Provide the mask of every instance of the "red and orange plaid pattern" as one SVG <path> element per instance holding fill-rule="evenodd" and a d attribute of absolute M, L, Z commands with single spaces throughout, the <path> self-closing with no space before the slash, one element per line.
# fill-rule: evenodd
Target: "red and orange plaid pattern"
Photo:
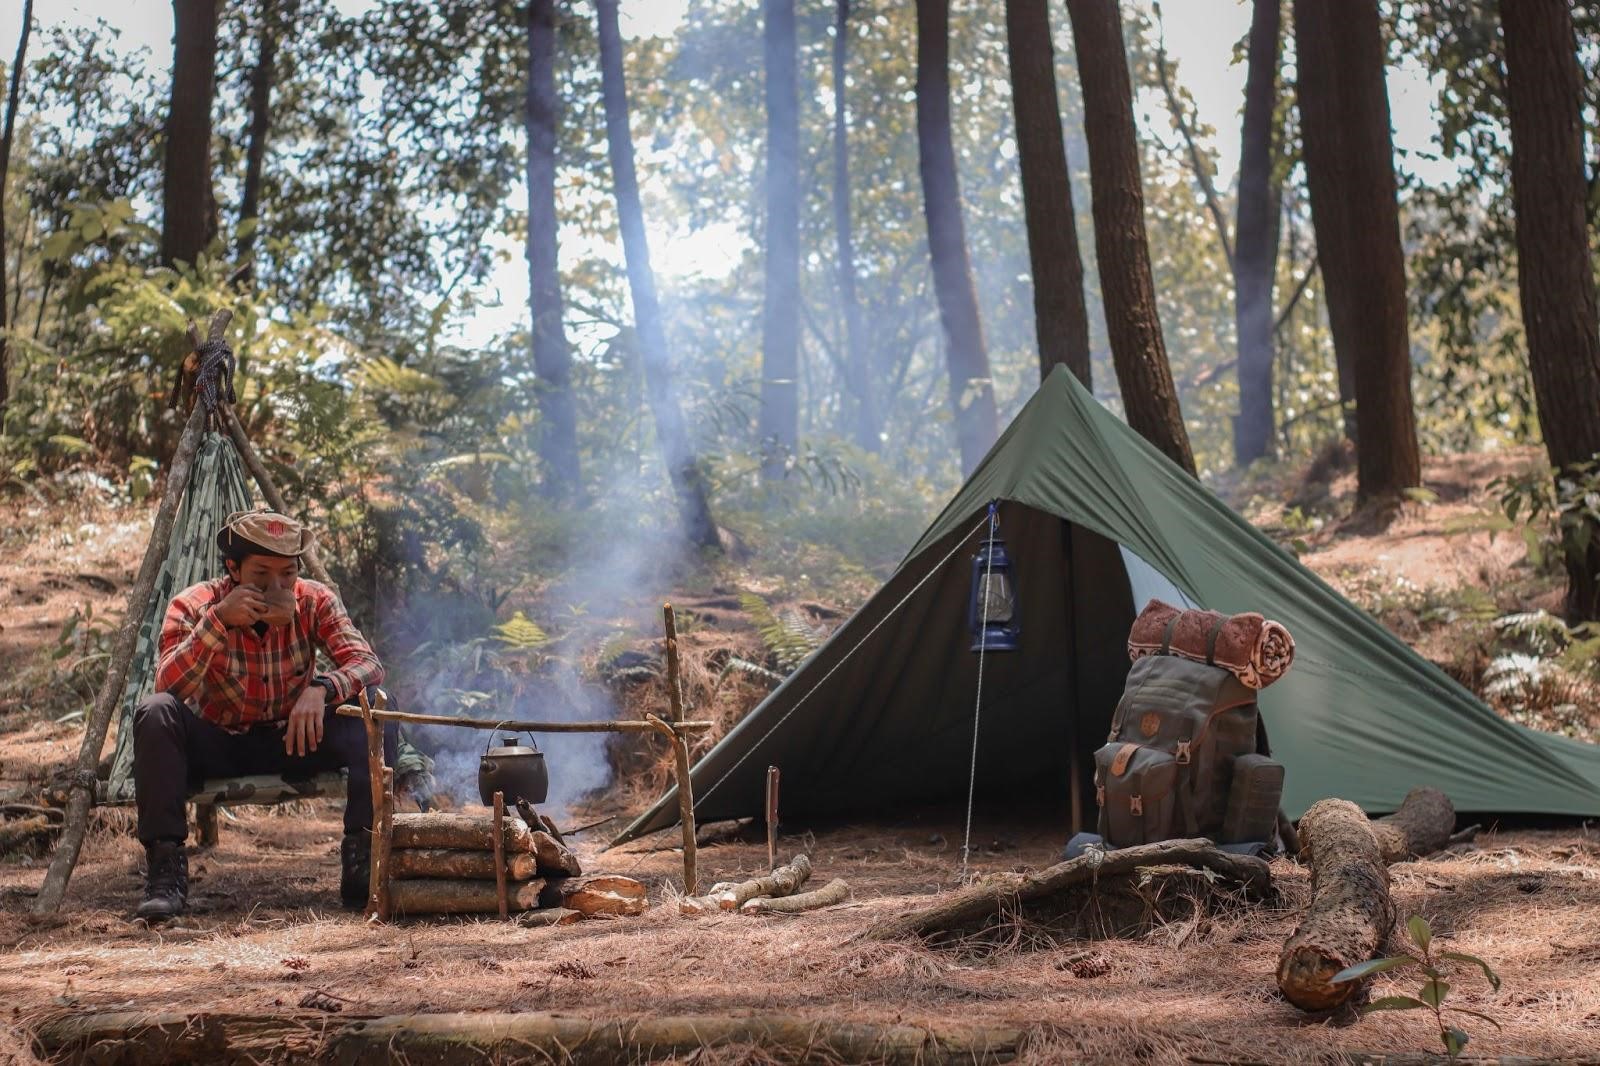
<path fill-rule="evenodd" d="M 317 582 L 300 578 L 295 589 L 297 608 L 293 624 L 271 627 L 259 636 L 252 626 L 229 628 L 216 618 L 215 607 L 237 584 L 230 576 L 194 585 L 178 594 L 169 605 L 161 631 L 155 690 L 171 693 L 198 710 L 203 718 L 236 733 L 258 723 L 284 720 L 316 672 L 316 648 L 320 645 L 336 667 L 326 674 L 340 699 L 352 698 L 365 686 L 380 684 L 385 674 L 382 665 L 331 589 Z"/>

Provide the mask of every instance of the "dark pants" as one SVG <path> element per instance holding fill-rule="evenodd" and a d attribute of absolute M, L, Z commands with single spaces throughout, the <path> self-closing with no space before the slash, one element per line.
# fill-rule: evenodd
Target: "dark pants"
<path fill-rule="evenodd" d="M 365 727 L 360 719 L 335 715 L 331 708 L 325 714 L 323 739 L 308 756 L 292 757 L 285 752 L 282 723 L 262 725 L 237 735 L 203 719 L 172 694 L 156 693 L 140 703 L 134 715 L 134 771 L 139 839 L 146 844 L 159 840 L 183 841 L 187 835 L 186 803 L 189 792 L 208 778 L 281 772 L 287 779 L 306 778 L 324 770 L 348 770 L 348 795 L 344 821 L 346 834 L 371 831 L 373 812 Z M 389 722 L 384 731 L 385 764 L 392 767 L 396 758 L 397 728 Z"/>

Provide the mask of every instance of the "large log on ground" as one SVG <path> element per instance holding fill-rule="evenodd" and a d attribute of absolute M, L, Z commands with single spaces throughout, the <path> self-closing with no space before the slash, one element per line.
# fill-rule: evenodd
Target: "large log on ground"
<path fill-rule="evenodd" d="M 480 913 L 499 913 L 497 885 L 494 880 L 409 879 L 392 881 L 390 888 L 392 913 L 398 917 L 426 914 Z M 529 910 L 537 908 L 545 882 L 539 879 L 514 883 L 508 887 L 508 905 L 513 910 Z"/>
<path fill-rule="evenodd" d="M 260 1015 L 125 1011 L 61 1016 L 42 1024 L 36 1032 L 42 1051 L 51 1059 L 137 1066 L 148 1064 L 243 1064 L 269 1061 L 285 1066 L 316 1063 L 331 1066 L 362 1066 L 373 1061 L 400 1061 L 416 1066 L 448 1066 L 465 1061 L 548 1061 L 583 1066 L 692 1057 L 703 1048 L 750 1046 L 771 1050 L 779 1062 L 878 1062 L 890 1064 L 986 1064 L 1012 1061 L 1021 1050 L 1027 1032 L 1019 1027 L 939 1024 L 933 1026 L 812 1019 L 791 1014 L 609 1017 L 598 1019 L 551 1013 L 444 1013 L 379 1017 L 336 1014 L 280 1012 Z"/>
<path fill-rule="evenodd" d="M 841 903 L 850 897 L 850 889 L 843 879 L 835 879 L 822 888 L 781 897 L 756 897 L 744 903 L 740 909 L 742 913 L 800 913 L 823 908 Z"/>
<path fill-rule="evenodd" d="M 589 875 L 576 877 L 550 879 L 541 897 L 541 905 L 545 907 L 559 907 L 581 912 L 585 917 L 606 916 L 636 916 L 648 909 L 647 889 L 643 884 L 631 878 L 615 875 Z"/>
<path fill-rule="evenodd" d="M 393 835 L 391 846 L 395 848 L 440 848 L 493 851 L 493 817 L 488 814 L 434 813 L 397 813 L 393 819 Z M 506 853 L 533 853 L 535 849 L 532 834 L 520 820 L 512 819 L 504 822 L 503 840 Z"/>
<path fill-rule="evenodd" d="M 1435 788 L 1417 787 L 1408 792 L 1400 807 L 1392 814 L 1373 821 L 1372 828 L 1385 863 L 1400 862 L 1432 854 L 1443 849 L 1450 843 L 1456 820 L 1452 803 L 1444 793 Z"/>
<path fill-rule="evenodd" d="M 1343 969 L 1375 957 L 1394 926 L 1395 914 L 1389 891 L 1389 873 L 1368 818 L 1357 805 L 1341 799 L 1325 799 L 1313 805 L 1300 820 L 1299 831 L 1305 852 L 1310 852 L 1312 898 L 1303 919 L 1282 950 L 1277 970 L 1277 983 L 1285 998 L 1303 1010 L 1327 1010 L 1341 1005 L 1354 995 L 1363 982 L 1331 983 L 1331 978 Z"/>
<path fill-rule="evenodd" d="M 390 854 L 391 874 L 394 878 L 427 878 L 495 881 L 494 852 L 478 850 L 423 848 L 394 849 Z M 536 878 L 540 873 L 534 853 L 511 853 L 506 856 L 508 878 L 513 881 L 526 881 Z"/>
<path fill-rule="evenodd" d="M 581 865 L 575 853 L 549 833 L 543 830 L 531 833 L 538 871 L 541 875 L 549 877 L 566 876 L 576 876 L 582 873 Z"/>
<path fill-rule="evenodd" d="M 995 916 L 1017 910 L 1022 904 L 1042 901 L 1078 885 L 1117 876 L 1129 875 L 1146 866 L 1190 866 L 1209 870 L 1257 899 L 1272 893 L 1270 867 L 1262 859 L 1220 851 L 1207 839 L 1180 839 L 1124 848 L 1105 853 L 1092 851 L 1037 872 L 995 874 L 933 903 L 876 922 L 861 933 L 864 939 L 883 940 L 930 935 L 973 926 Z"/>

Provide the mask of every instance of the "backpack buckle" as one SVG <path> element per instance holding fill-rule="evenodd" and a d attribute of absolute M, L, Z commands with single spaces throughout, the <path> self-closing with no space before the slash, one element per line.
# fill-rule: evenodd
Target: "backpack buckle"
<path fill-rule="evenodd" d="M 1179 765 L 1188 765 L 1191 761 L 1191 741 L 1187 740 L 1182 740 L 1177 742 L 1175 755 L 1175 762 Z"/>
<path fill-rule="evenodd" d="M 1130 813 L 1134 816 L 1142 816 L 1143 812 L 1142 795 L 1134 795 L 1130 797 Z"/>

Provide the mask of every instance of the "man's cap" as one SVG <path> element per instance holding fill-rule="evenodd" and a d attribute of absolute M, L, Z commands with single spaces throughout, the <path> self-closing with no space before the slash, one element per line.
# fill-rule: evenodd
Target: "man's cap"
<path fill-rule="evenodd" d="M 256 509 L 231 513 L 217 536 L 217 545 L 222 551 L 229 552 L 243 546 L 251 549 L 253 553 L 298 558 L 313 544 L 312 534 L 297 520 L 264 506 Z"/>

